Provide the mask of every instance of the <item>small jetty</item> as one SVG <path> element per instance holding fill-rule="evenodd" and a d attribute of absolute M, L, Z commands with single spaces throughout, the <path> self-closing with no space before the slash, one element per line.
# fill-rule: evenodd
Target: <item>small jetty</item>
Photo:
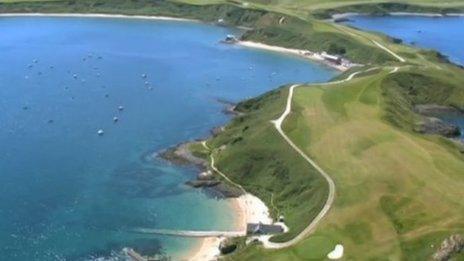
<path fill-rule="evenodd" d="M 239 231 L 216 231 L 212 230 L 210 231 L 188 230 L 181 230 L 159 229 L 149 229 L 141 228 L 133 230 L 131 232 L 146 234 L 154 234 L 171 236 L 190 237 L 197 237 L 201 238 L 206 237 L 239 237 L 246 236 L 263 235 L 267 235 L 283 233 L 284 229 L 281 225 L 275 224 L 249 223 L 248 222 L 246 232 L 245 230 Z"/>

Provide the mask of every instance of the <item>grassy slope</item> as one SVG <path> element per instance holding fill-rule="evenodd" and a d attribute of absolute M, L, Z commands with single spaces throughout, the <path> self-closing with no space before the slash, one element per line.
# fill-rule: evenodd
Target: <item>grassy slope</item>
<path fill-rule="evenodd" d="M 229 178 L 243 185 L 246 190 L 250 191 L 267 202 L 274 216 L 284 215 L 287 223 L 293 228 L 288 234 L 276 239 L 276 241 L 287 240 L 293 236 L 306 226 L 308 220 L 316 215 L 322 206 L 327 195 L 327 186 L 324 180 L 282 140 L 272 127 L 270 120 L 277 118 L 284 104 L 287 93 L 287 89 L 279 89 L 261 97 L 239 104 L 238 109 L 247 115 L 236 117 L 222 134 L 210 140 L 208 144 L 213 147 L 223 149 L 215 152 L 216 164 L 219 169 L 228 174 Z"/>
<path fill-rule="evenodd" d="M 292 113 L 285 123 L 284 128 L 294 142 L 319 163 L 335 180 L 338 189 L 335 204 L 314 235 L 292 248 L 276 251 L 264 250 L 260 247 L 250 246 L 244 251 L 229 258 L 239 260 L 278 260 L 323 259 L 335 244 L 342 243 L 345 247 L 347 259 L 390 259 L 425 260 L 431 256 L 443 239 L 451 234 L 464 232 L 464 191 L 464 156 L 458 152 L 452 144 L 440 137 L 422 136 L 413 132 L 404 124 L 401 129 L 391 124 L 386 116 L 403 112 L 389 109 L 399 103 L 406 107 L 423 99 L 415 95 L 398 101 L 392 90 L 403 91 L 398 82 L 403 82 L 406 74 L 411 79 L 437 76 L 442 77 L 440 71 L 427 69 L 423 71 L 413 68 L 397 74 L 389 74 L 387 70 L 346 83 L 333 86 L 313 86 L 296 89 Z M 451 76 L 450 89 L 458 88 L 460 95 L 464 94 L 462 71 Z M 443 101 L 441 97 L 435 97 L 437 102 Z M 431 85 L 427 90 L 434 92 Z"/>
<path fill-rule="evenodd" d="M 348 259 L 358 257 L 378 259 L 388 257 L 396 259 L 423 260 L 429 258 L 443 238 L 453 233 L 464 231 L 464 202 L 462 202 L 464 181 L 464 157 L 440 138 L 420 136 L 407 130 L 397 129 L 383 119 L 389 106 L 386 102 L 394 98 L 383 95 L 386 89 L 397 88 L 391 84 L 395 78 L 404 77 L 400 74 L 388 75 L 384 73 L 368 77 L 340 86 L 317 88 L 302 88 L 296 94 L 296 104 L 295 115 L 288 122 L 296 121 L 297 128 L 286 127 L 286 131 L 308 154 L 313 156 L 334 178 L 338 188 L 336 204 L 315 235 L 328 238 L 335 242 L 344 242 Z"/>

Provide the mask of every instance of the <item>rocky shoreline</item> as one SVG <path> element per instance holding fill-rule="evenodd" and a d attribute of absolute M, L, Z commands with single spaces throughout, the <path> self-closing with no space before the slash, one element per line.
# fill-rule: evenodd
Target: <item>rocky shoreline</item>
<path fill-rule="evenodd" d="M 440 135 L 449 138 L 455 138 L 461 135 L 461 131 L 459 126 L 443 121 L 440 117 L 447 115 L 462 115 L 464 118 L 464 113 L 458 109 L 449 106 L 445 106 L 434 104 L 424 104 L 420 105 L 415 105 L 413 111 L 422 116 L 422 120 L 416 127 L 416 129 L 419 133 Z"/>
<path fill-rule="evenodd" d="M 158 157 L 177 165 L 186 166 L 197 166 L 201 172 L 197 175 L 196 179 L 188 181 L 185 184 L 194 188 L 198 188 L 203 189 L 209 195 L 218 198 L 237 198 L 243 195 L 243 191 L 242 190 L 219 179 L 209 170 L 209 162 L 205 159 L 195 156 L 189 148 L 193 144 L 200 142 L 198 141 L 179 144 L 159 153 Z"/>

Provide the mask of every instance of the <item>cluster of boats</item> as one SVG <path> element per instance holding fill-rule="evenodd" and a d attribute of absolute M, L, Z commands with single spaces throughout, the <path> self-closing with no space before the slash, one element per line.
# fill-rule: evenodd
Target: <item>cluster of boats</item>
<path fill-rule="evenodd" d="M 148 74 L 144 73 L 142 75 L 141 73 L 141 78 L 145 80 L 144 85 L 150 90 L 154 89 L 153 88 L 148 80 Z M 33 66 L 39 63 L 38 59 L 33 59 L 31 64 L 27 64 L 27 68 L 31 70 L 31 69 L 35 67 Z M 102 136 L 106 133 L 103 129 L 98 129 L 97 131 L 97 135 Z M 112 119 L 114 123 L 120 122 L 119 121 L 119 117 L 115 115 Z M 82 60 L 86 62 L 87 58 L 92 58 L 94 54 L 89 54 L 88 56 L 83 58 Z M 124 106 L 120 105 L 117 108 L 118 111 L 121 112 L 124 110 Z M 78 79 L 79 77 L 80 76 L 76 73 L 72 74 L 73 79 Z M 29 106 L 25 105 L 24 107 L 23 105 L 23 110 L 28 110 Z M 100 77 L 102 73 L 98 72 L 97 71 L 96 76 L 96 77 Z M 47 121 L 49 122 L 47 123 L 52 123 L 55 121 L 51 119 Z M 103 59 L 102 56 L 97 56 L 97 59 Z M 109 94 L 105 94 L 105 98 L 109 98 Z M 37 74 L 42 76 L 42 72 L 39 71 Z M 29 75 L 26 75 L 25 78 L 27 80 L 29 79 Z M 85 79 L 81 79 L 82 83 L 86 82 Z M 54 69 L 54 66 L 50 66 L 49 69 Z M 93 70 L 98 70 L 98 67 L 94 67 Z M 65 90 L 69 89 L 66 85 Z"/>

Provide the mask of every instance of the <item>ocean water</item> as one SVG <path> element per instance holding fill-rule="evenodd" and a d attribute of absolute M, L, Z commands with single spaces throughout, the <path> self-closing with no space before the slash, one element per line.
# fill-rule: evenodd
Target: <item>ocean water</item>
<path fill-rule="evenodd" d="M 442 117 L 442 121 L 443 120 L 457 126 L 459 126 L 461 132 L 460 139 L 464 141 L 464 117 L 461 116 L 463 115 L 457 115 L 453 114 L 455 115 L 446 115 Z"/>
<path fill-rule="evenodd" d="M 424 48 L 434 49 L 448 56 L 451 61 L 464 66 L 464 17 L 442 17 L 438 18 L 426 17 L 398 16 L 386 16 L 382 17 L 374 16 L 353 16 L 347 24 L 366 30 L 379 31 L 391 36 L 401 39 L 407 44 L 412 44 Z M 457 116 L 445 116 L 443 119 L 460 127 L 463 140 L 464 138 L 464 118 Z"/>
<path fill-rule="evenodd" d="M 402 39 L 404 43 L 424 48 L 435 49 L 448 56 L 451 61 L 464 65 L 464 31 L 464 17 L 441 17 L 437 18 L 429 17 L 399 16 L 352 16 L 347 24 L 367 30 L 379 31 L 396 38 Z"/>
<path fill-rule="evenodd" d="M 1 260 L 89 260 L 97 258 L 116 258 L 123 247 L 133 247 L 145 254 L 162 253 L 177 258 L 195 245 L 197 240 L 138 234 L 132 232 L 134 228 L 196 229 L 233 229 L 234 214 L 227 203 L 183 184 L 194 177 L 199 170 L 192 168 L 175 166 L 149 156 L 156 152 L 181 142 L 207 136 L 212 127 L 227 123 L 229 117 L 221 112 L 224 106 L 216 100 L 221 99 L 235 102 L 267 91 L 286 83 L 326 81 L 338 73 L 330 69 L 298 58 L 263 51 L 253 50 L 219 43 L 228 33 L 237 33 L 231 29 L 195 23 L 162 21 L 85 18 L 0 18 L 0 125 L 0 238 Z M 99 129 L 105 130 L 103 136 L 96 135 Z M 119 121 L 115 124 L 112 117 L 118 117 Z"/>

